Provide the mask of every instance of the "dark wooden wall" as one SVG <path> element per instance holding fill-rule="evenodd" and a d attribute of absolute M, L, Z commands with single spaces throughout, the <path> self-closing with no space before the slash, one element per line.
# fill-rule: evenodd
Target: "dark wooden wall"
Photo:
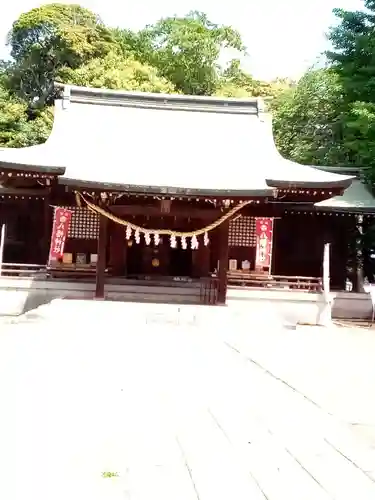
<path fill-rule="evenodd" d="M 248 260 L 250 263 L 250 267 L 252 270 L 255 269 L 256 247 L 236 246 L 230 246 L 229 249 L 229 259 L 233 259 L 237 260 L 237 268 L 241 270 L 241 265 L 243 261 Z"/>
<path fill-rule="evenodd" d="M 354 221 L 354 216 L 331 213 L 332 214 L 314 214 L 308 213 L 287 213 L 281 218 L 275 221 L 274 233 L 273 258 L 272 273 L 276 275 L 322 277 L 323 248 L 325 243 L 331 243 L 331 257 L 330 261 L 331 285 L 333 289 L 345 289 L 346 267 L 348 256 L 348 242 L 350 235 L 349 227 Z"/>
<path fill-rule="evenodd" d="M 345 284 L 349 242 L 355 223 L 355 216 L 349 214 L 319 213 L 288 211 L 275 220 L 273 242 L 273 254 L 272 273 L 276 275 L 322 276 L 322 261 L 324 242 L 332 243 L 331 262 L 331 278 L 332 288 L 343 289 Z M 0 220 L 7 223 L 8 237 L 3 258 L 5 262 L 32 263 L 46 264 L 47 260 L 51 234 L 53 209 L 46 200 L 29 200 L 12 199 L 0 202 Z M 184 218 L 167 215 L 161 217 L 131 216 L 131 221 L 145 227 L 171 228 L 177 230 L 193 230 L 205 226 L 209 221 L 205 218 Z M 193 264 L 194 274 L 204 276 L 217 267 L 218 255 L 218 230 L 209 233 L 210 243 L 206 250 L 203 246 L 203 238 L 200 238 L 199 251 L 193 251 Z M 124 228 L 110 222 L 109 229 L 109 248 L 107 254 L 107 264 L 118 268 L 120 274 L 125 270 L 126 244 L 124 240 Z M 65 249 L 66 253 L 97 253 L 97 239 L 74 239 L 68 238 Z M 237 259 L 239 266 L 243 260 L 249 260 L 253 266 L 255 255 L 255 247 L 239 247 L 230 247 L 229 258 Z M 72 195 L 66 195 L 64 200 L 68 204 L 73 204 Z M 248 216 L 263 215 L 253 213 L 249 210 Z"/>
<path fill-rule="evenodd" d="M 26 263 L 45 264 L 48 254 L 49 239 L 46 238 L 46 232 L 51 230 L 46 228 L 45 217 L 45 213 L 48 206 L 44 200 L 24 200 L 15 199 L 0 202 L 0 222 L 6 224 L 6 231 L 7 235 L 4 250 L 4 262 L 13 263 Z"/>

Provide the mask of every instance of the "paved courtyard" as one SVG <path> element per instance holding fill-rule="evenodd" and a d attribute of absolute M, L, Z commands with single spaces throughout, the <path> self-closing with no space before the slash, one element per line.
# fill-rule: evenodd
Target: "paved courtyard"
<path fill-rule="evenodd" d="M 51 500 L 121 499 L 138 500 L 330 500 L 374 500 L 375 494 L 375 406 L 372 400 L 375 386 L 375 333 L 366 330 L 303 328 L 294 331 L 285 329 L 266 311 L 230 310 L 226 308 L 203 308 L 71 301 L 57 302 L 11 324 L 7 320 L 0 324 L 0 498 Z"/>

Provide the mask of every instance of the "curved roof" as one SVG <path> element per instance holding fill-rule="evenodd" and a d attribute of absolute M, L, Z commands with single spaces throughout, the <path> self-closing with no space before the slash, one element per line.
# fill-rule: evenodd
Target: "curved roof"
<path fill-rule="evenodd" d="M 352 177 L 323 171 L 286 160 L 277 152 L 269 124 L 262 118 L 257 99 L 223 99 L 219 98 L 125 92 L 65 86 L 63 98 L 56 101 L 54 127 L 46 144 L 25 148 L 0 150 L 0 165 L 4 168 L 51 172 L 61 176 L 59 183 L 108 188 L 144 193 L 186 194 L 216 196 L 272 196 L 277 188 L 321 188 L 341 190 L 350 185 Z"/>
<path fill-rule="evenodd" d="M 350 187 L 345 190 L 343 194 L 317 203 L 314 205 L 318 208 L 332 209 L 334 210 L 356 212 L 375 212 L 375 198 L 366 184 L 359 179 L 354 179 Z"/>

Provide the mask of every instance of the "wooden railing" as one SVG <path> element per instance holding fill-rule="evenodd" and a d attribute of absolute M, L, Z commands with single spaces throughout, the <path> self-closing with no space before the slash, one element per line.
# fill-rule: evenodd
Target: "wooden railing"
<path fill-rule="evenodd" d="M 322 290 L 322 279 L 315 277 L 264 275 L 230 271 L 227 277 L 228 285 L 237 286 L 261 288 L 280 289 L 321 292 Z M 4 277 L 27 278 L 44 278 L 48 277 L 57 278 L 76 278 L 89 277 L 94 280 L 95 274 L 95 267 L 89 267 L 82 269 L 49 269 L 46 265 L 34 264 L 3 263 L 1 267 L 1 272 L 0 276 Z M 200 279 L 200 301 L 204 304 L 216 304 L 218 295 L 218 277 L 208 277 Z"/>
<path fill-rule="evenodd" d="M 322 292 L 322 279 L 315 277 L 290 276 L 268 275 L 237 272 L 228 272 L 228 285 L 237 285 L 249 287 L 258 287 L 276 289 L 284 289 L 306 291 Z"/>
<path fill-rule="evenodd" d="M 33 264 L 6 263 L 2 263 L 0 268 L 1 270 L 0 276 L 6 277 L 28 278 L 33 277 L 45 277 L 47 270 L 45 265 Z"/>
<path fill-rule="evenodd" d="M 200 283 L 200 303 L 207 305 L 216 305 L 218 298 L 218 278 L 212 277 L 208 277 L 206 278 L 201 278 Z"/>
<path fill-rule="evenodd" d="M 94 280 L 96 275 L 96 266 L 84 265 L 72 265 L 68 266 L 55 266 L 47 268 L 47 274 L 49 278 L 62 279 L 64 280 L 69 279 L 87 279 L 90 281 Z"/>

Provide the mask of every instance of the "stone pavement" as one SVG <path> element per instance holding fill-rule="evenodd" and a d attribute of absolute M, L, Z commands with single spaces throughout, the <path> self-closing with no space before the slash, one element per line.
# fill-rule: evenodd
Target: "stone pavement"
<path fill-rule="evenodd" d="M 328 329 L 316 327 L 299 327 L 295 330 L 279 330 L 265 327 L 261 335 L 253 329 L 232 330 L 229 335 L 222 335 L 223 339 L 260 365 L 288 383 L 322 408 L 342 421 L 354 424 L 375 425 L 375 399 L 371 397 L 375 386 L 375 330 L 366 328 L 334 327 Z"/>
<path fill-rule="evenodd" d="M 296 500 L 373 500 L 375 496 L 375 453 L 367 438 L 352 432 L 351 418 L 367 425 L 372 424 L 372 406 L 365 404 L 373 375 L 370 359 L 375 350 L 371 334 L 318 329 L 284 330 L 270 314 L 265 317 L 263 311 L 252 312 L 252 320 L 246 311 L 230 311 L 224 308 L 202 308 L 111 303 L 58 302 L 12 324 L 0 326 L 0 394 L 1 402 L 0 451 L 0 497 L 9 500 L 29 498 L 47 499 L 216 500 L 241 499 Z M 361 389 L 365 370 L 370 370 L 368 385 Z M 355 412 L 343 399 L 354 401 Z M 340 386 L 340 373 L 345 379 Z M 102 476 L 111 472 L 112 478 Z"/>

